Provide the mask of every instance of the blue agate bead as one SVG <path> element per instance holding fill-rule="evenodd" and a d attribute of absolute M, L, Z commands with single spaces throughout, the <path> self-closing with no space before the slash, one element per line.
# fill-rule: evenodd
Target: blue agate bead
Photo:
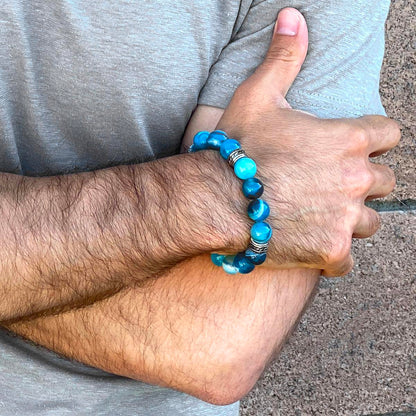
<path fill-rule="evenodd" d="M 217 130 L 210 134 L 207 140 L 207 144 L 209 149 L 220 150 L 221 144 L 227 140 L 229 140 L 227 136 L 224 132 Z"/>
<path fill-rule="evenodd" d="M 267 254 L 265 253 L 262 254 L 256 253 L 250 249 L 247 249 L 244 254 L 245 254 L 245 256 L 249 261 L 255 265 L 260 265 L 264 263 L 267 257 Z"/>
<path fill-rule="evenodd" d="M 244 274 L 248 274 L 252 272 L 255 268 L 254 264 L 247 258 L 245 257 L 245 253 L 243 252 L 236 255 L 234 261 L 234 266 L 238 269 L 239 273 Z"/>
<path fill-rule="evenodd" d="M 220 151 L 221 156 L 226 160 L 227 160 L 231 153 L 235 151 L 236 150 L 241 149 L 241 144 L 236 140 L 232 139 L 228 139 L 221 144 Z"/>
<path fill-rule="evenodd" d="M 226 256 L 225 255 L 221 255 L 213 253 L 212 255 L 211 253 L 211 259 L 214 265 L 215 264 L 217 266 L 222 267 L 223 262 Z"/>
<path fill-rule="evenodd" d="M 255 162 L 251 159 L 247 157 L 244 157 L 237 161 L 234 167 L 234 171 L 237 177 L 243 180 L 249 179 L 254 177 L 257 171 L 257 167 Z"/>
<path fill-rule="evenodd" d="M 207 141 L 210 134 L 210 132 L 205 131 L 201 131 L 194 136 L 192 151 L 204 150 L 208 148 L 208 146 Z"/>
<path fill-rule="evenodd" d="M 251 178 L 246 180 L 243 182 L 243 192 L 246 198 L 252 199 L 256 199 L 261 197 L 262 196 L 264 191 L 264 187 L 262 183 L 259 179 L 255 178 Z"/>
<path fill-rule="evenodd" d="M 271 226 L 267 223 L 263 222 L 257 222 L 252 226 L 251 231 L 251 235 L 254 241 L 261 244 L 267 242 L 271 239 L 272 235 L 272 230 Z"/>
<path fill-rule="evenodd" d="M 270 214 L 270 208 L 268 204 L 264 201 L 260 199 L 257 199 L 253 201 L 248 205 L 248 215 L 253 221 L 257 222 L 261 222 L 265 220 Z"/>
<path fill-rule="evenodd" d="M 233 275 L 238 274 L 239 270 L 238 269 L 234 264 L 234 262 L 235 256 L 226 256 L 223 261 L 222 266 L 224 270 L 227 274 L 231 274 Z"/>

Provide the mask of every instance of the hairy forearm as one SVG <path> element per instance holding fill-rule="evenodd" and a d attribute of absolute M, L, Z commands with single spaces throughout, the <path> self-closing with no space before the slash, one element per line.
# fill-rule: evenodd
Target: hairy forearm
<path fill-rule="evenodd" d="M 200 256 L 175 266 L 158 279 L 149 280 L 140 286 L 127 288 L 112 297 L 83 308 L 66 312 L 57 316 L 44 317 L 7 325 L 9 329 L 63 355 L 110 372 L 148 382 L 177 389 L 215 403 L 233 402 L 249 391 L 272 356 L 278 351 L 314 292 L 319 273 L 304 270 L 274 271 L 263 268 L 258 270 L 249 277 L 230 277 L 211 264 L 208 256 Z"/>
<path fill-rule="evenodd" d="M 139 165 L 117 167 L 94 172 L 45 178 L 30 178 L 0 173 L 0 214 L 3 222 L 0 231 L 0 320 L 14 319 L 65 305 L 76 305 L 103 297 L 146 277 L 157 275 L 178 262 L 196 255 L 226 248 L 234 250 L 235 236 L 249 231 L 238 232 L 240 215 L 242 229 L 245 222 L 238 183 L 215 152 L 203 152 L 193 155 L 180 155 Z M 222 191 L 226 186 L 227 194 Z"/>

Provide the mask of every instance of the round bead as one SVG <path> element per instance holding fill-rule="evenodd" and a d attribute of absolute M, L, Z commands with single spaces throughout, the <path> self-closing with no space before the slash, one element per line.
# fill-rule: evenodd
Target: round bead
<path fill-rule="evenodd" d="M 214 265 L 215 264 L 217 266 L 222 267 L 223 262 L 226 256 L 225 255 L 221 255 L 213 253 L 212 255 L 211 253 L 211 259 Z"/>
<path fill-rule="evenodd" d="M 245 256 L 249 261 L 255 265 L 260 265 L 264 263 L 266 259 L 267 255 L 266 253 L 260 254 L 256 253 L 253 251 L 249 249 L 247 249 L 245 253 Z"/>
<path fill-rule="evenodd" d="M 264 187 L 262 183 L 259 179 L 255 178 L 251 178 L 246 180 L 243 182 L 243 192 L 246 198 L 252 199 L 256 199 L 261 197 L 262 196 L 264 191 Z"/>
<path fill-rule="evenodd" d="M 231 274 L 233 275 L 238 273 L 239 272 L 237 267 L 234 264 L 234 262 L 235 256 L 226 256 L 223 261 L 222 266 L 224 270 L 227 274 Z"/>
<path fill-rule="evenodd" d="M 269 241 L 271 239 L 272 235 L 272 230 L 271 226 L 267 223 L 263 222 L 257 222 L 252 226 L 251 231 L 251 235 L 254 241 L 260 243 L 265 243 Z"/>
<path fill-rule="evenodd" d="M 210 134 L 209 132 L 205 131 L 201 131 L 194 136 L 192 151 L 195 151 L 207 149 L 208 147 L 207 141 Z"/>
<path fill-rule="evenodd" d="M 249 179 L 254 177 L 257 171 L 257 167 L 255 162 L 251 159 L 247 157 L 245 157 L 237 161 L 234 167 L 234 171 L 237 177 L 243 180 Z"/>
<path fill-rule="evenodd" d="M 264 201 L 260 199 L 256 199 L 251 202 L 248 206 L 248 215 L 253 221 L 257 222 L 261 222 L 265 220 L 270 214 L 270 208 L 268 204 Z"/>
<path fill-rule="evenodd" d="M 254 264 L 247 258 L 245 257 L 245 253 L 243 252 L 236 255 L 234 261 L 234 266 L 238 269 L 239 273 L 244 274 L 248 274 L 252 272 L 255 268 Z"/>
<path fill-rule="evenodd" d="M 207 144 L 209 149 L 219 150 L 221 146 L 221 144 L 227 140 L 228 138 L 224 132 L 220 131 L 215 131 L 208 135 Z"/>
<path fill-rule="evenodd" d="M 232 152 L 236 150 L 241 149 L 241 147 L 240 143 L 236 140 L 232 139 L 228 139 L 221 144 L 220 151 L 221 156 L 226 160 L 228 160 L 228 158 Z"/>

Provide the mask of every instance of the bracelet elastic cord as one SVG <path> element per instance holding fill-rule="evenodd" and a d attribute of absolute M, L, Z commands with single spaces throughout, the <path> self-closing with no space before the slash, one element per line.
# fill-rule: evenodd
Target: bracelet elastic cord
<path fill-rule="evenodd" d="M 272 227 L 264 221 L 270 216 L 270 207 L 264 200 L 260 199 L 264 191 L 264 187 L 261 181 L 255 177 L 257 170 L 256 164 L 252 159 L 248 157 L 238 141 L 229 138 L 225 132 L 217 130 L 211 133 L 204 131 L 197 133 L 194 138 L 193 145 L 189 148 L 189 152 L 195 152 L 210 149 L 219 151 L 221 155 L 229 164 L 234 170 L 237 177 L 243 181 L 242 188 L 243 193 L 250 201 L 247 212 L 250 219 L 254 221 L 251 231 L 251 238 L 248 248 L 244 251 L 232 256 L 226 256 L 212 253 L 211 258 L 214 264 L 222 267 L 229 274 L 247 274 L 253 271 L 256 265 L 263 264 L 266 259 L 269 243 L 272 236 Z"/>

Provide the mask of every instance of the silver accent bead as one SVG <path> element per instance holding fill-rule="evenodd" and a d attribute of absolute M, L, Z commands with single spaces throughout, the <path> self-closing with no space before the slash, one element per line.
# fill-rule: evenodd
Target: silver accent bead
<path fill-rule="evenodd" d="M 248 249 L 253 251 L 254 253 L 259 254 L 263 254 L 267 253 L 269 246 L 269 242 L 265 243 L 258 243 L 252 239 L 251 239 L 249 244 Z"/>
<path fill-rule="evenodd" d="M 227 161 L 233 169 L 237 161 L 243 158 L 248 157 L 243 149 L 237 149 L 230 154 Z"/>

